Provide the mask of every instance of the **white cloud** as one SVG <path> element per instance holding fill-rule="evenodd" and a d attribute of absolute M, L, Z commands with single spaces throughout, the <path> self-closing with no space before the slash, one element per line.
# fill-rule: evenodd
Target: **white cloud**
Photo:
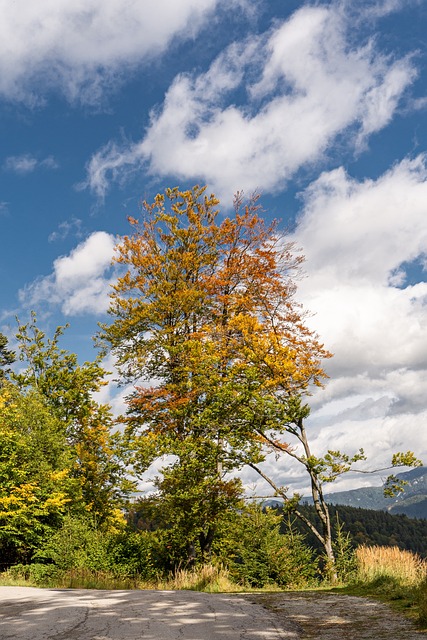
<path fill-rule="evenodd" d="M 152 112 L 150 125 L 143 140 L 128 147 L 120 147 L 111 142 L 93 156 L 88 166 L 88 183 L 101 197 L 106 192 L 109 182 L 145 164 L 151 173 L 206 181 L 220 197 L 229 200 L 238 188 L 250 192 L 257 188 L 265 192 L 279 189 L 302 166 L 316 162 L 328 151 L 338 135 L 345 131 L 349 140 L 359 148 L 365 144 L 368 136 L 386 126 L 392 117 L 404 91 L 414 79 L 415 72 L 410 59 L 393 60 L 380 54 L 370 42 L 355 49 L 347 39 L 346 17 L 337 4 L 326 7 L 303 7 L 270 32 L 230 46 L 217 59 L 206 73 L 195 75 L 181 74 L 176 77 L 168 91 L 161 109 Z M 240 106 L 237 100 L 243 100 L 246 106 Z"/>
<path fill-rule="evenodd" d="M 115 243 L 115 238 L 105 232 L 100 231 L 93 233 L 67 256 L 60 257 L 55 260 L 52 274 L 38 279 L 20 291 L 20 299 L 23 304 L 33 308 L 43 303 L 60 306 L 65 316 L 70 316 L 91 313 L 101 314 L 106 312 L 109 303 L 110 283 L 113 278 L 111 264 Z"/>
<path fill-rule="evenodd" d="M 23 154 L 18 156 L 10 156 L 5 159 L 3 166 L 4 170 L 23 175 L 31 173 L 40 168 L 57 169 L 58 165 L 55 159 L 51 155 L 41 160 L 39 160 L 30 154 Z"/>
<path fill-rule="evenodd" d="M 0 0 L 0 93 L 5 99 L 32 101 L 37 101 L 46 89 L 54 87 L 63 91 L 68 99 L 96 103 L 107 85 L 118 85 L 122 71 L 162 53 L 174 38 L 192 38 L 219 4 L 229 8 L 247 3 L 236 0 L 227 3 L 222 0 L 182 0 L 178 3 L 171 0 L 147 0 L 143 2 L 115 0 L 35 0 L 31 2 Z"/>
<path fill-rule="evenodd" d="M 426 316 L 427 283 L 421 282 L 399 288 L 392 284 L 405 279 L 405 265 L 427 256 L 427 228 L 425 224 L 427 189 L 427 169 L 425 156 L 419 156 L 413 160 L 404 160 L 375 181 L 370 179 L 360 183 L 348 177 L 342 169 L 323 174 L 305 193 L 305 205 L 296 234 L 296 239 L 306 253 L 308 278 L 303 281 L 301 290 L 309 308 L 316 312 L 315 322 L 324 340 L 336 354 L 332 366 L 343 371 L 362 367 L 380 370 L 388 367 L 421 366 L 427 355 L 423 325 Z"/>
<path fill-rule="evenodd" d="M 75 237 L 79 238 L 83 235 L 82 232 L 82 220 L 74 217 L 70 220 L 59 223 L 57 229 L 50 234 L 48 238 L 49 242 L 55 242 L 59 240 L 63 240 L 71 234 L 75 235 Z"/>
<path fill-rule="evenodd" d="M 324 174 L 306 190 L 303 211 L 293 238 L 303 248 L 307 258 L 305 269 L 308 276 L 300 282 L 299 297 L 314 314 L 308 321 L 335 356 L 325 366 L 332 377 L 325 389 L 317 392 L 311 400 L 313 415 L 309 420 L 313 451 L 318 454 L 330 448 L 353 452 L 363 446 L 369 457 L 370 466 L 381 467 L 390 462 L 392 452 L 411 449 L 427 462 L 427 432 L 422 426 L 427 418 L 427 343 L 425 337 L 427 322 L 427 282 L 420 266 L 416 284 L 407 282 L 407 265 L 416 261 L 422 264 L 427 254 L 427 160 L 422 155 L 412 160 L 405 159 L 377 179 L 357 182 L 340 169 Z"/>

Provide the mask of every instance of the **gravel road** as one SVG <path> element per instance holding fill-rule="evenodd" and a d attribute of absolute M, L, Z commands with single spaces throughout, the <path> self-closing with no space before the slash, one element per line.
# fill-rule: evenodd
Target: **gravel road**
<path fill-rule="evenodd" d="M 185 591 L 118 591 L 41 589 L 21 587 L 0 587 L 0 640 L 226 640 L 302 640 L 314 638 L 318 640 L 420 640 L 427 635 L 419 632 L 407 621 L 393 613 L 386 606 L 360 598 L 318 593 L 291 593 L 252 595 L 209 594 Z"/>

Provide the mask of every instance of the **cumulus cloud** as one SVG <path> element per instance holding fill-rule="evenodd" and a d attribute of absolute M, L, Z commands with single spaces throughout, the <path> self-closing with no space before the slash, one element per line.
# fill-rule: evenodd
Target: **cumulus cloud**
<path fill-rule="evenodd" d="M 223 5 L 227 8 L 246 3 L 241 0 L 232 0 L 227 3 L 222 0 L 182 0 L 178 3 L 170 0 L 145 0 L 141 2 L 124 2 L 120 0 L 40 0 L 28 3 L 0 0 L 0 10 L 2 17 L 0 25 L 0 94 L 3 98 L 30 102 L 39 100 L 44 91 L 52 87 L 61 89 L 69 100 L 96 103 L 107 86 L 119 84 L 122 71 L 163 52 L 174 38 L 192 38 L 218 5 Z"/>
<path fill-rule="evenodd" d="M 371 42 L 354 48 L 349 39 L 346 13 L 335 4 L 325 7 L 303 7 L 272 30 L 248 41 L 233 43 L 215 60 L 207 72 L 198 75 L 182 74 L 177 76 L 168 90 L 161 108 L 153 111 L 145 137 L 138 143 L 123 148 L 111 142 L 93 156 L 88 165 L 87 183 L 100 196 L 104 195 L 110 182 L 143 165 L 154 175 L 173 175 L 182 179 L 201 179 L 209 183 L 218 195 L 228 200 L 237 189 L 271 191 L 282 188 L 300 167 L 318 161 L 331 147 L 339 134 L 346 132 L 348 138 L 358 149 L 363 148 L 368 137 L 389 123 L 405 90 L 415 78 L 415 70 L 409 58 L 393 60 L 380 54 Z M 239 95 L 244 97 L 244 105 L 239 104 Z"/>
<path fill-rule="evenodd" d="M 323 338 L 336 355 L 331 365 L 339 372 L 345 372 L 350 367 L 381 371 L 389 367 L 422 366 L 427 356 L 423 325 L 426 313 L 427 283 L 422 281 L 412 284 L 407 282 L 407 266 L 427 256 L 427 229 L 425 224 L 427 187 L 426 157 L 422 155 L 412 160 L 405 159 L 376 180 L 354 181 L 341 169 L 322 174 L 306 191 L 304 211 L 299 221 L 296 238 L 306 251 L 308 278 L 302 282 L 301 290 L 310 309 L 316 312 L 315 322 Z"/>
<path fill-rule="evenodd" d="M 10 156 L 5 159 L 3 166 L 4 170 L 23 175 L 31 173 L 40 168 L 53 169 L 58 169 L 58 164 L 52 155 L 41 160 L 30 154 L 23 154 L 16 156 Z"/>
<path fill-rule="evenodd" d="M 322 174 L 305 192 L 303 209 L 293 238 L 305 251 L 307 277 L 300 284 L 299 297 L 314 314 L 308 321 L 335 356 L 326 366 L 331 378 L 325 389 L 316 393 L 311 400 L 313 414 L 310 420 L 313 450 L 316 454 L 332 447 L 355 451 L 361 446 L 365 448 L 373 465 L 385 466 L 394 451 L 412 449 L 421 457 L 427 458 L 427 433 L 421 427 L 427 414 L 425 387 L 427 380 L 427 349 L 425 335 L 427 320 L 427 283 L 424 268 L 427 251 L 427 231 L 425 223 L 427 211 L 427 160 L 421 155 L 413 159 L 404 159 L 376 180 L 355 181 L 341 169 Z M 417 283 L 410 279 L 410 265 L 418 264 Z"/>
<path fill-rule="evenodd" d="M 109 304 L 110 283 L 112 279 L 111 264 L 115 242 L 115 237 L 105 232 L 100 231 L 93 233 L 67 256 L 60 257 L 55 260 L 52 274 L 38 279 L 20 291 L 20 302 L 31 308 L 44 304 L 60 306 L 63 313 L 67 316 L 79 315 L 87 313 L 105 313 Z"/>

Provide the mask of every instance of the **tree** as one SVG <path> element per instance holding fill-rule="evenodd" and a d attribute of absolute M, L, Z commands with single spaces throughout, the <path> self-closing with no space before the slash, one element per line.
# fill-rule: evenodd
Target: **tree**
<path fill-rule="evenodd" d="M 78 488 L 70 475 L 72 461 L 63 425 L 48 406 L 44 398 L 36 390 L 24 395 L 13 384 L 6 382 L 0 388 L 0 546 L 3 565 L 29 559 L 34 551 L 53 531 L 61 525 L 63 516 L 78 495 Z"/>
<path fill-rule="evenodd" d="M 261 588 L 269 584 L 277 585 L 283 588 L 300 588 L 314 582 L 317 569 L 317 563 L 313 557 L 313 552 L 305 543 L 304 537 L 284 522 L 283 515 L 270 508 L 263 508 L 259 503 L 244 506 L 235 516 L 232 529 L 225 534 L 222 543 L 222 556 L 228 565 L 231 575 L 242 584 L 252 587 Z"/>
<path fill-rule="evenodd" d="M 25 370 L 12 376 L 23 393 L 35 391 L 40 395 L 62 425 L 68 445 L 74 454 L 70 469 L 71 476 L 78 480 L 85 511 L 94 519 L 95 525 L 107 525 L 122 517 L 119 509 L 124 498 L 135 486 L 125 478 L 124 465 L 120 459 L 116 436 L 111 435 L 114 422 L 109 405 L 97 403 L 93 396 L 105 383 L 106 370 L 100 365 L 100 358 L 80 365 L 75 354 L 59 348 L 59 340 L 67 327 L 58 327 L 50 339 L 37 325 L 36 315 L 32 313 L 30 322 L 26 324 L 19 323 L 18 340 L 19 359 L 26 364 Z"/>
<path fill-rule="evenodd" d="M 5 379 L 10 372 L 10 366 L 15 360 L 15 353 L 7 348 L 8 343 L 8 339 L 0 332 L 0 382 Z"/>
<path fill-rule="evenodd" d="M 328 353 L 304 324 L 304 314 L 293 298 L 295 287 L 293 278 L 298 272 L 302 259 L 276 230 L 277 224 L 266 225 L 260 216 L 257 195 L 244 205 L 241 195 L 236 196 L 234 217 L 217 222 L 217 199 L 206 196 L 204 187 L 182 192 L 177 187 L 157 196 L 153 204 L 144 203 L 144 221 L 129 219 L 134 232 L 117 247 L 116 261 L 128 269 L 115 285 L 110 312 L 115 322 L 103 328 L 102 340 L 116 354 L 123 381 L 157 381 L 144 386 L 138 383 L 129 401 L 127 435 L 130 448 L 135 451 L 134 462 L 139 471 L 144 471 L 152 460 L 164 454 L 176 454 L 181 471 L 191 466 L 203 450 L 203 477 L 198 480 L 202 486 L 205 478 L 217 478 L 217 486 L 224 482 L 224 475 L 249 462 L 253 464 L 263 459 L 263 440 L 260 435 L 281 423 L 290 401 L 296 394 L 307 391 L 312 384 L 319 384 L 324 376 L 321 361 Z M 281 404 L 270 389 L 280 388 Z M 192 542 L 200 528 L 194 522 Z M 205 524 L 212 517 L 205 512 Z"/>
<path fill-rule="evenodd" d="M 86 362 L 81 366 L 78 362 L 77 355 L 59 348 L 59 340 L 69 325 L 57 327 L 52 338 L 48 338 L 45 333 L 38 327 L 36 314 L 32 311 L 30 323 L 22 324 L 17 318 L 18 326 L 17 336 L 19 360 L 25 364 L 26 368 L 18 374 L 14 374 L 13 379 L 21 389 L 36 389 L 42 394 L 61 420 L 66 423 L 68 437 L 73 438 L 77 436 L 81 419 L 93 403 L 93 394 L 106 384 L 105 378 L 106 370 L 101 366 L 99 356 L 92 362 Z"/>

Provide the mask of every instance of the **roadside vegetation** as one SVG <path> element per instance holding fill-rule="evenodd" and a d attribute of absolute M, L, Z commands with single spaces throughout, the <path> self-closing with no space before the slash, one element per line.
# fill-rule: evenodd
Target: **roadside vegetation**
<path fill-rule="evenodd" d="M 350 581 L 333 590 L 345 594 L 375 598 L 390 605 L 394 609 L 417 623 L 423 630 L 427 629 L 427 562 L 414 553 L 393 547 L 369 547 L 361 546 L 355 552 L 356 570 Z"/>
<path fill-rule="evenodd" d="M 57 588 L 192 590 L 214 593 L 269 592 L 308 590 L 329 591 L 379 599 L 414 621 L 423 629 L 427 629 L 427 562 L 415 553 L 394 547 L 363 546 L 353 549 L 348 535 L 339 527 L 335 542 L 335 550 L 339 580 L 338 584 L 330 584 L 321 568 L 325 559 L 315 554 L 299 533 L 289 528 L 287 533 L 280 533 L 286 518 L 270 509 L 263 510 L 258 506 L 252 505 L 243 508 L 235 517 L 232 530 L 225 529 L 208 562 L 185 566 L 184 560 L 173 568 L 170 540 L 164 531 L 124 529 L 120 532 L 101 534 L 89 526 L 70 518 L 65 521 L 64 526 L 35 556 L 30 564 L 16 564 L 0 574 L 0 586 L 31 586 Z"/>

